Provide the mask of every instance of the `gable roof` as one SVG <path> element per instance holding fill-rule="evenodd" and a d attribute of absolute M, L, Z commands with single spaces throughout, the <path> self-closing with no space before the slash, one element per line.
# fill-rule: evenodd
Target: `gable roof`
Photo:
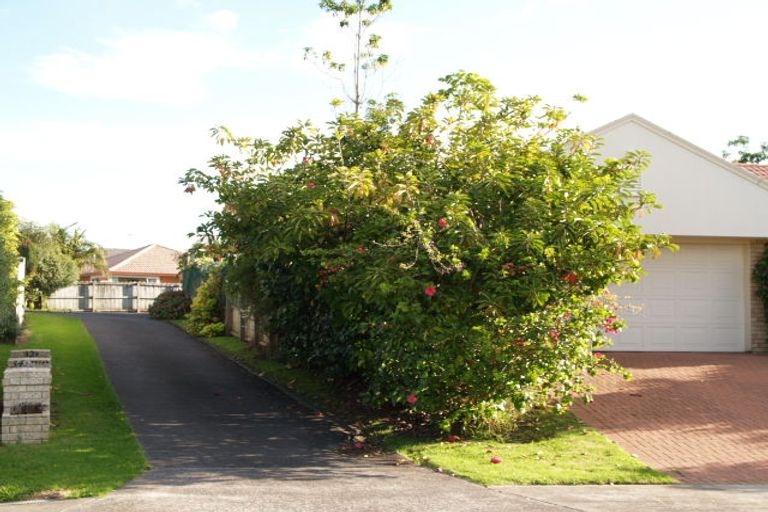
<path fill-rule="evenodd" d="M 741 168 L 751 172 L 761 178 L 768 180 L 768 165 L 754 164 L 738 164 Z"/>
<path fill-rule="evenodd" d="M 179 251 L 155 244 L 151 244 L 137 249 L 105 249 L 105 253 L 108 272 L 112 274 L 129 275 L 175 276 L 179 274 L 178 265 Z M 81 271 L 82 276 L 97 275 L 101 273 L 91 265 Z"/>
<path fill-rule="evenodd" d="M 646 233 L 665 233 L 673 236 L 747 238 L 768 238 L 768 224 L 763 220 L 768 218 L 768 180 L 747 169 L 716 156 L 635 114 L 630 114 L 591 132 L 602 139 L 599 158 L 621 157 L 628 151 L 642 149 L 651 154 L 650 165 L 640 178 L 640 187 L 655 194 L 662 208 L 640 214 L 636 221 Z"/>
<path fill-rule="evenodd" d="M 110 273 L 129 274 L 175 275 L 179 274 L 178 265 L 178 260 L 180 253 L 172 249 L 155 244 L 152 244 L 141 248 L 126 252 L 115 254 L 112 261 L 108 261 L 109 269 Z"/>
<path fill-rule="evenodd" d="M 734 164 L 687 141 L 669 131 L 634 113 L 631 113 L 616 120 L 601 126 L 590 132 L 602 137 L 608 132 L 627 124 L 633 123 L 639 125 L 677 145 L 744 179 L 765 189 L 768 190 L 768 181 L 758 174 L 737 164 Z"/>
<path fill-rule="evenodd" d="M 128 258 L 145 249 L 150 246 L 145 246 L 137 249 L 105 249 L 107 266 L 110 270 L 114 266 L 119 264 Z"/>

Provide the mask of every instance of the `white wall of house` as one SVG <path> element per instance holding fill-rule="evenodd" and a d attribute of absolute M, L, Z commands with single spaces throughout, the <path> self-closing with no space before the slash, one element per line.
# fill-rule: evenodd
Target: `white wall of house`
<path fill-rule="evenodd" d="M 628 150 L 645 150 L 653 156 L 650 167 L 641 179 L 641 188 L 655 193 L 663 208 L 637 220 L 647 232 L 686 236 L 734 237 L 755 238 L 768 237 L 768 182 L 693 145 L 639 117 L 631 115 L 592 132 L 604 138 L 604 146 L 601 151 L 604 157 L 621 157 Z"/>

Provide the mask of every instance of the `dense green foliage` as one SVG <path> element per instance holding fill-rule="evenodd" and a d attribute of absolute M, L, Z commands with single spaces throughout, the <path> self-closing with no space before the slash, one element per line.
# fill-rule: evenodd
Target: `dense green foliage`
<path fill-rule="evenodd" d="M 210 160 L 211 173 L 191 169 L 181 181 L 191 193 L 198 187 L 215 193 L 223 210 L 212 213 L 198 231 L 214 254 L 223 256 L 233 293 L 268 317 L 273 334 L 279 336 L 285 356 L 303 365 L 362 380 L 370 404 L 399 403 L 444 419 L 446 427 L 551 403 L 568 404 L 574 394 L 589 395 L 585 375 L 613 365 L 594 350 L 609 342 L 605 332 L 618 331 L 623 324 L 605 291 L 609 284 L 639 279 L 642 258 L 669 243 L 665 237 L 644 235 L 634 221 L 637 214 L 655 206 L 653 195 L 637 190 L 639 175 L 648 162 L 641 152 L 600 163 L 598 139 L 579 130 L 562 128 L 566 115 L 561 109 L 541 105 L 538 98 L 497 97 L 493 86 L 485 79 L 463 72 L 443 78 L 446 88 L 426 96 L 421 105 L 408 113 L 396 98 L 370 103 L 366 117 L 342 114 L 324 131 L 305 123 L 288 129 L 278 143 L 234 137 L 227 130 L 214 130 L 216 137 L 242 151 L 242 160 L 220 155 Z"/>
<path fill-rule="evenodd" d="M 224 300 L 223 279 L 221 270 L 211 268 L 206 280 L 198 289 L 191 306 L 191 310 L 187 318 L 187 326 L 190 332 L 195 335 L 208 337 L 219 336 L 224 333 Z"/>
<path fill-rule="evenodd" d="M 190 312 L 191 300 L 187 294 L 181 290 L 166 290 L 158 296 L 148 310 L 149 315 L 153 318 L 168 320 L 182 319 L 186 314 Z"/>
<path fill-rule="evenodd" d="M 83 267 L 89 265 L 98 268 L 104 266 L 104 252 L 99 246 L 87 240 L 83 231 L 76 228 L 70 233 L 71 226 L 65 228 L 54 224 L 43 226 L 30 222 L 24 222 L 21 226 L 21 251 L 27 258 L 26 282 L 28 303 L 35 307 L 43 307 L 47 298 L 57 290 L 75 283 Z"/>
<path fill-rule="evenodd" d="M 52 431 L 48 442 L 34 445 L 0 445 L 0 501 L 11 501 L 31 498 L 43 493 L 50 496 L 75 497 L 101 495 L 123 485 L 141 473 L 147 465 L 142 449 L 133 433 L 116 395 L 104 370 L 98 349 L 81 320 L 73 317 L 33 313 L 28 315 L 30 341 L 21 348 L 46 348 L 51 350 L 53 369 L 52 412 Z M 0 367 L 4 367 L 11 349 L 20 347 L 6 346 L 0 348 Z"/>
<path fill-rule="evenodd" d="M 18 250 L 18 219 L 13 210 L 13 204 L 0 196 L 0 342 L 14 340 L 18 334 L 18 319 L 16 313 L 16 303 L 19 283 L 17 277 L 20 258 Z"/>

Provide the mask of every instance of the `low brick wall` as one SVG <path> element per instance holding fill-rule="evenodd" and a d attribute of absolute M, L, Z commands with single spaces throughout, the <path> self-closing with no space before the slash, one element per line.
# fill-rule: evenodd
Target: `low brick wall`
<path fill-rule="evenodd" d="M 40 443 L 47 441 L 50 428 L 50 399 L 52 378 L 51 367 L 51 355 L 49 350 L 13 350 L 3 376 L 3 413 L 0 422 L 0 441 L 5 444 L 20 443 Z"/>

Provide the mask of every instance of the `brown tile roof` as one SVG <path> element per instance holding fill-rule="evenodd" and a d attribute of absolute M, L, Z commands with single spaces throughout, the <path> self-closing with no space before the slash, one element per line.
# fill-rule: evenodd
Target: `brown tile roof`
<path fill-rule="evenodd" d="M 178 266 L 178 259 L 180 255 L 178 251 L 165 247 L 153 244 L 145 247 L 125 252 L 115 254 L 112 258 L 108 258 L 109 272 L 117 274 L 164 275 L 176 275 L 179 273 Z"/>
<path fill-rule="evenodd" d="M 145 249 L 150 246 L 146 246 L 136 249 L 105 249 L 107 263 L 107 267 L 111 269 L 113 266 L 117 265 L 126 259 L 141 251 Z"/>
<path fill-rule="evenodd" d="M 768 165 L 750 164 L 737 164 L 742 168 L 749 171 L 758 176 L 767 180 L 768 180 Z"/>

